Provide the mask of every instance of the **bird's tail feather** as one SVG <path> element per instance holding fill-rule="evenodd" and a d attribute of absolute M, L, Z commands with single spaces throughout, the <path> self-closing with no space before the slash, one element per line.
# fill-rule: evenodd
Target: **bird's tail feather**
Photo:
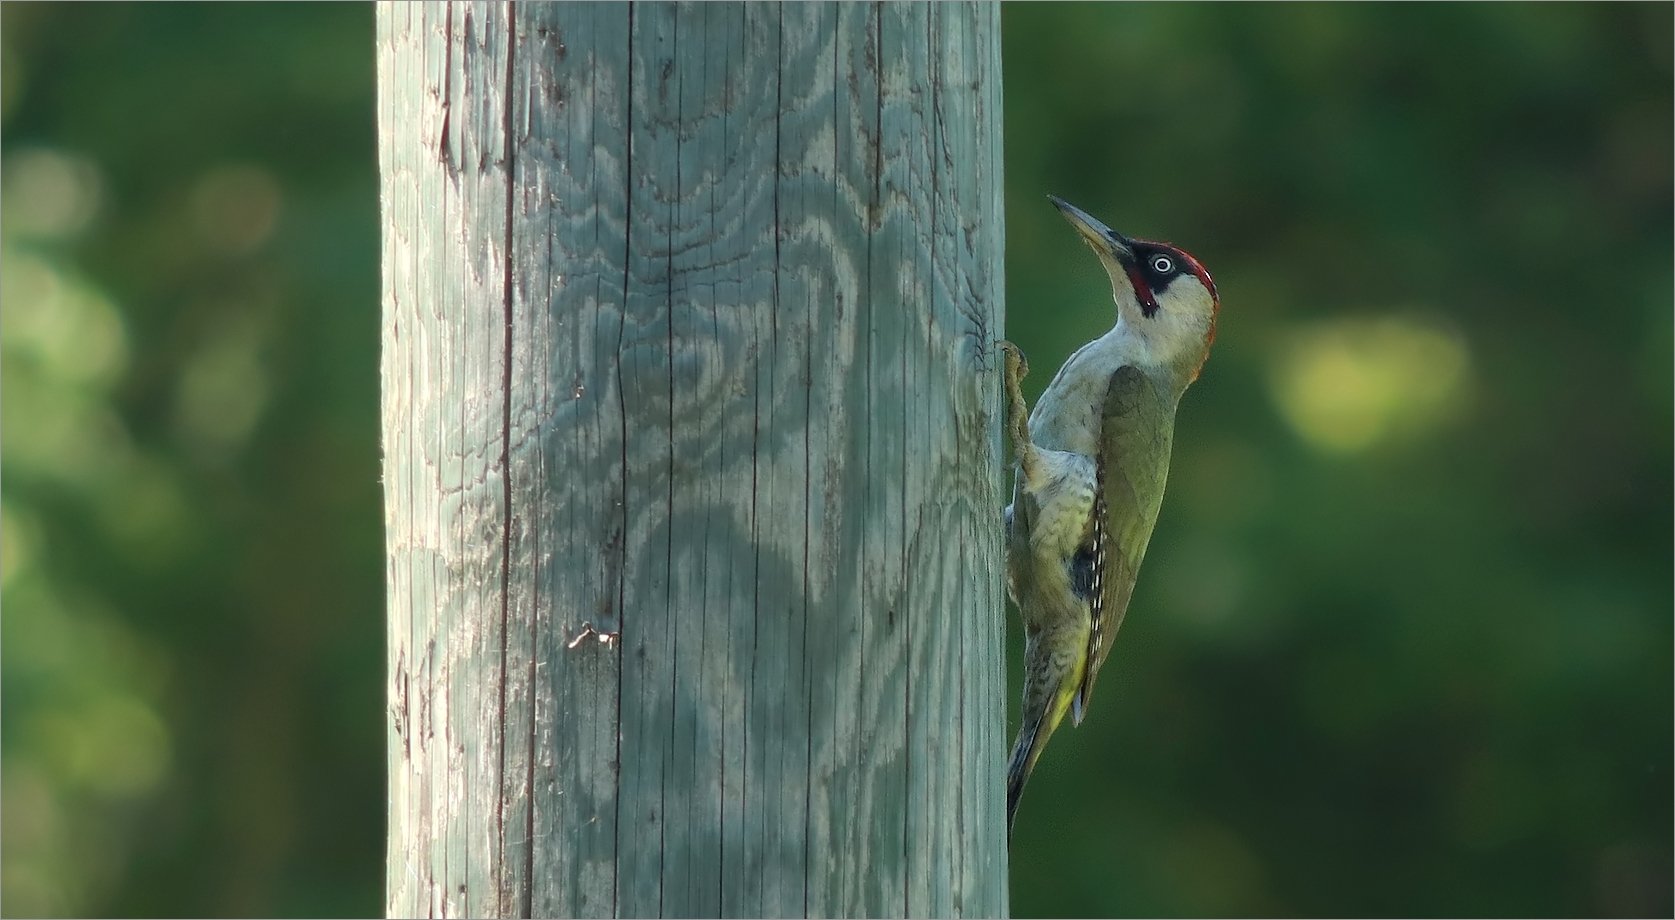
<path fill-rule="evenodd" d="M 1050 686 L 1039 682 L 1027 686 L 1023 704 L 1023 716 L 1018 735 L 1011 753 L 1008 766 L 1008 836 L 1009 840 L 1019 798 L 1026 783 L 1046 745 L 1071 707 L 1074 688 L 1081 682 L 1081 667 L 1079 663 L 1071 671 Z"/>
<path fill-rule="evenodd" d="M 1010 841 L 1019 800 L 1024 787 L 1049 734 L 1042 731 L 1044 720 L 1042 713 L 1032 718 L 1027 715 L 1021 727 L 1010 757 L 1007 776 L 1007 834 Z"/>

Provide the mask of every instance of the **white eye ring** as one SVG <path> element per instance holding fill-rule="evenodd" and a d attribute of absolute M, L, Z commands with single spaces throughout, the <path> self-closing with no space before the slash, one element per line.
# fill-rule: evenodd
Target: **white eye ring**
<path fill-rule="evenodd" d="M 1156 272 L 1160 274 L 1165 274 L 1173 270 L 1174 264 L 1172 260 L 1167 256 L 1159 254 L 1153 257 L 1151 264 L 1151 268 Z"/>

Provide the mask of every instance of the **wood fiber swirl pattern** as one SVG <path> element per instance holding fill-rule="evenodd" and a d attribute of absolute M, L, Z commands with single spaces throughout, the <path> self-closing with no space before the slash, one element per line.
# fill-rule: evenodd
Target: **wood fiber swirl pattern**
<path fill-rule="evenodd" d="M 1002 762 L 1005 753 L 997 350 L 1003 312 L 999 25 L 994 4 L 463 4 L 381 5 L 378 44 L 383 240 L 383 418 L 389 567 L 390 819 L 387 907 L 391 915 L 709 916 L 1003 915 L 1006 905 Z"/>

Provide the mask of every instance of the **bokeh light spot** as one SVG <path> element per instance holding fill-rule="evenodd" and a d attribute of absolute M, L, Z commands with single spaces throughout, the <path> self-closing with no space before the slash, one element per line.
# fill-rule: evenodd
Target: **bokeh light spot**
<path fill-rule="evenodd" d="M 132 452 L 126 429 L 110 405 L 109 392 L 128 367 L 128 345 L 122 319 L 113 303 L 79 276 L 59 269 L 44 259 L 8 245 L 0 250 L 0 348 L 5 360 L 0 365 L 0 414 L 6 471 L 35 475 L 84 488 L 94 488 L 120 474 Z"/>
<path fill-rule="evenodd" d="M 259 166 L 242 164 L 222 167 L 205 174 L 195 185 L 191 198 L 193 220 L 202 242 L 210 249 L 230 254 L 246 254 L 259 248 L 269 237 L 278 221 L 282 198 L 279 184 L 272 174 Z"/>
<path fill-rule="evenodd" d="M 80 279 L 65 276 L 41 257 L 7 248 L 0 255 L 0 298 L 6 306 L 0 313 L 0 335 L 7 359 L 24 359 L 49 377 L 71 383 L 111 384 L 127 368 L 127 342 L 120 314 L 107 297 Z"/>
<path fill-rule="evenodd" d="M 73 236 L 88 227 L 98 210 L 102 185 L 98 168 L 87 158 L 51 149 L 35 148 L 7 154 L 0 169 L 0 209 L 7 235 L 55 239 Z"/>
<path fill-rule="evenodd" d="M 183 441 L 201 460 L 222 463 L 244 445 L 260 417 L 268 397 L 268 376 L 260 357 L 265 335 L 258 322 L 250 316 L 235 316 L 219 327 L 187 362 L 177 385 L 175 408 L 176 430 Z"/>
<path fill-rule="evenodd" d="M 1273 395 L 1285 419 L 1309 444 L 1330 452 L 1358 452 L 1392 437 L 1431 429 L 1460 405 L 1469 365 L 1468 349 L 1460 336 L 1442 325 L 1402 314 L 1384 317 L 1335 320 L 1300 329 L 1280 349 L 1270 377 Z"/>
<path fill-rule="evenodd" d="M 80 877 L 72 859 L 68 859 L 64 814 L 55 799 L 53 786 L 38 766 L 20 757 L 7 757 L 0 786 L 0 833 L 6 842 L 3 878 L 4 910 L 6 916 L 61 916 L 75 913 L 79 901 L 67 890 Z"/>
<path fill-rule="evenodd" d="M 130 464 L 119 485 L 106 491 L 98 505 L 97 520 L 128 561 L 144 568 L 155 567 L 176 561 L 189 544 L 192 533 L 191 510 L 170 467 L 149 457 L 139 456 Z"/>
<path fill-rule="evenodd" d="M 131 695 L 104 695 L 85 707 L 71 711 L 57 711 L 42 715 L 37 729 L 45 742 L 42 747 L 63 773 L 96 793 L 112 797 L 133 797 L 149 791 L 166 775 L 170 760 L 170 746 L 167 728 L 150 707 Z"/>

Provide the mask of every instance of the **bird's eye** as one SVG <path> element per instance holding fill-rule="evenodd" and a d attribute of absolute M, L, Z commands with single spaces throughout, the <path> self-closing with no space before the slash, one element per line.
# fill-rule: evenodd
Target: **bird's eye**
<path fill-rule="evenodd" d="M 1174 263 L 1172 259 L 1165 255 L 1159 254 L 1152 257 L 1150 265 L 1153 271 L 1159 274 L 1166 274 L 1170 272 L 1174 269 Z"/>

